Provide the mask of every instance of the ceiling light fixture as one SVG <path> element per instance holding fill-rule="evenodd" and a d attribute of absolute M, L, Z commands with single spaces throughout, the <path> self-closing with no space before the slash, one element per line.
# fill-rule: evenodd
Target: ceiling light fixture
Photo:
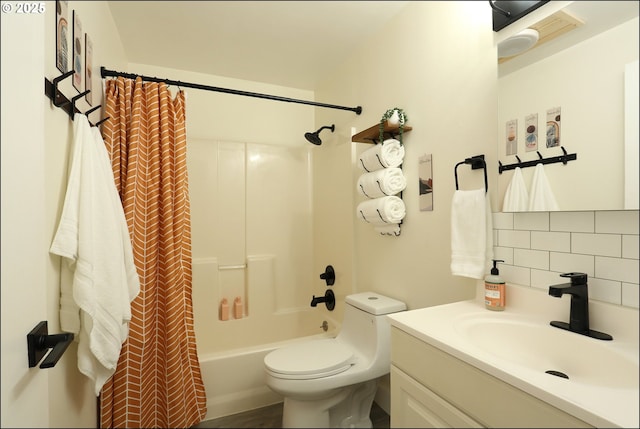
<path fill-rule="evenodd" d="M 525 29 L 501 42 L 498 45 L 498 57 L 502 58 L 514 56 L 523 53 L 532 47 L 537 43 L 539 36 L 538 30 L 530 29 Z"/>

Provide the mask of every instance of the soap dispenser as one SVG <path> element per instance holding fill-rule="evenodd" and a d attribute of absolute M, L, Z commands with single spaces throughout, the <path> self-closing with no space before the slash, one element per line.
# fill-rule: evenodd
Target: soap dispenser
<path fill-rule="evenodd" d="M 497 262 L 505 262 L 502 260 L 497 260 L 493 259 L 493 267 L 492 267 L 489 275 L 485 277 L 485 305 L 488 310 L 500 311 L 504 310 L 506 302 L 505 291 L 506 293 L 505 282 L 499 275 L 499 271 L 497 267 Z"/>

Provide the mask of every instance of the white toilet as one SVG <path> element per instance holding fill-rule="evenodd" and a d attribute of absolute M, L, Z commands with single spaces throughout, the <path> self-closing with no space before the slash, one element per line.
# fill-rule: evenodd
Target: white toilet
<path fill-rule="evenodd" d="M 347 295 L 342 327 L 336 338 L 313 340 L 275 350 L 265 356 L 266 383 L 272 390 L 284 396 L 283 427 L 362 428 L 371 428 L 370 411 L 377 388 L 377 379 L 390 372 L 390 323 L 385 315 L 406 310 L 406 303 L 371 292 Z"/>

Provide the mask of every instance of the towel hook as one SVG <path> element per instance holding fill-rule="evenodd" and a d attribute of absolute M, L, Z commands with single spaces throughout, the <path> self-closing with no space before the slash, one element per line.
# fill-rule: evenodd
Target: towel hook
<path fill-rule="evenodd" d="M 69 103 L 70 101 L 64 99 L 58 88 L 58 83 L 61 81 L 74 74 L 74 70 L 71 70 L 53 79 L 54 91 L 54 101 L 53 99 L 54 106 L 59 107 Z M 63 98 L 63 103 L 58 103 L 58 98 Z"/>
<path fill-rule="evenodd" d="M 75 104 L 80 98 L 86 95 L 91 92 L 91 90 L 87 90 L 77 95 L 71 99 L 71 112 L 70 110 L 71 116 L 72 121 L 73 119 L 77 109 L 76 110 Z"/>

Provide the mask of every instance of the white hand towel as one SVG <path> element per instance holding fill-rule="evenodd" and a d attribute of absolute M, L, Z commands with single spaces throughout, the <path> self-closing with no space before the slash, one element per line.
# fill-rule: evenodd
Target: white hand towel
<path fill-rule="evenodd" d="M 453 197 L 452 204 L 451 235 L 452 240 L 451 247 L 452 252 L 451 263 L 451 271 L 453 275 L 482 279 L 485 274 L 493 256 L 493 246 L 492 215 L 490 205 L 489 194 L 483 189 L 477 190 L 456 190 Z"/>
<path fill-rule="evenodd" d="M 520 167 L 516 167 L 512 178 L 505 193 L 503 204 L 503 212 L 519 212 L 528 210 L 529 200 L 529 194 L 523 179 L 521 169 Z"/>
<path fill-rule="evenodd" d="M 71 285 L 61 285 L 61 324 L 78 334 L 78 369 L 94 382 L 94 391 L 98 396 L 104 383 L 115 371 L 122 345 L 128 334 L 128 325 L 131 318 L 130 303 L 140 291 L 138 275 L 134 263 L 130 238 L 122 206 L 116 190 L 110 163 L 103 141 L 98 131 L 91 128 L 85 115 L 76 114 L 74 120 L 74 136 L 70 175 L 59 225 L 49 252 L 66 258 L 72 271 Z"/>
<path fill-rule="evenodd" d="M 357 189 L 360 194 L 369 198 L 374 198 L 395 195 L 402 191 L 406 188 L 406 179 L 401 169 L 396 167 L 382 169 L 368 173 L 364 173 L 358 178 Z"/>
<path fill-rule="evenodd" d="M 403 145 L 396 139 L 386 139 L 382 144 L 377 144 L 363 152 L 359 157 L 358 164 L 361 169 L 367 172 L 375 171 L 383 168 L 392 167 L 397 167 L 401 165 L 403 161 L 405 153 Z"/>
<path fill-rule="evenodd" d="M 357 216 L 366 222 L 376 226 L 383 226 L 389 224 L 400 224 L 406 213 L 406 209 L 403 200 L 396 196 L 386 196 L 365 201 L 360 203 L 357 208 Z"/>
<path fill-rule="evenodd" d="M 531 190 L 528 208 L 529 211 L 555 211 L 560 210 L 547 179 L 544 169 L 543 164 L 540 163 L 536 165 L 532 182 Z"/>

